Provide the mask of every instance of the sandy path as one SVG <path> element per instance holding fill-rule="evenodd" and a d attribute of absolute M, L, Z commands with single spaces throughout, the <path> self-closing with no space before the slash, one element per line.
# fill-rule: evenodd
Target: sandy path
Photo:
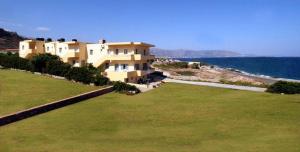
<path fill-rule="evenodd" d="M 209 86 L 214 87 L 225 88 L 241 90 L 254 91 L 259 92 L 263 92 L 267 89 L 265 88 L 256 87 L 246 86 L 240 86 L 234 85 L 224 84 L 209 82 L 200 82 L 190 81 L 178 80 L 167 78 L 162 81 L 167 82 L 172 82 L 177 83 L 190 84 L 194 85 Z"/>

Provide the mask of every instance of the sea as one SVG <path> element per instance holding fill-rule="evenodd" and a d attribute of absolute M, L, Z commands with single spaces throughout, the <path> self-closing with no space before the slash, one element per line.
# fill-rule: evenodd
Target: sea
<path fill-rule="evenodd" d="M 177 58 L 178 60 L 185 61 L 203 62 L 220 67 L 225 68 L 229 68 L 241 71 L 242 72 L 248 74 L 256 75 L 264 77 L 271 77 L 276 78 L 291 79 L 300 80 L 300 57 L 220 57 L 216 58 Z"/>

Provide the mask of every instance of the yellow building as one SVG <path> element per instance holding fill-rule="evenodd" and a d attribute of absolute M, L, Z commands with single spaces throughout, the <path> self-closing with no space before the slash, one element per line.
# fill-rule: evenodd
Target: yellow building
<path fill-rule="evenodd" d="M 62 61 L 70 64 L 77 67 L 87 64 L 86 63 L 87 58 L 86 43 L 74 41 L 70 41 L 66 42 L 62 41 L 56 41 L 54 42 L 46 42 L 45 45 L 45 53 L 49 53 L 50 54 L 59 56 L 62 60 Z"/>
<path fill-rule="evenodd" d="M 93 66 L 98 67 L 102 65 L 105 69 L 103 74 L 113 81 L 134 82 L 138 81 L 138 79 L 142 78 L 147 78 L 147 75 L 155 71 L 149 67 L 152 61 L 156 58 L 152 55 L 150 55 L 149 48 L 155 46 L 150 44 L 139 42 L 126 42 L 104 43 L 103 42 L 98 44 L 87 44 L 88 58 L 87 62 L 93 64 Z"/>
<path fill-rule="evenodd" d="M 44 47 L 45 42 L 40 40 L 24 40 L 19 43 L 19 56 L 23 58 L 30 58 L 35 54 L 41 54 L 45 52 Z"/>
<path fill-rule="evenodd" d="M 98 43 L 86 43 L 74 41 L 64 42 L 59 41 L 53 42 L 43 42 L 43 48 L 42 53 L 48 53 L 59 56 L 63 61 L 70 64 L 74 66 L 82 66 L 87 64 L 85 63 L 89 63 L 96 67 L 101 67 L 103 70 L 102 74 L 107 77 L 112 81 L 136 82 L 140 79 L 145 79 L 151 73 L 155 71 L 149 67 L 154 58 L 155 58 L 153 54 L 152 56 L 149 51 L 150 47 L 154 47 L 154 45 L 149 44 L 141 42 L 112 42 L 106 43 L 104 39 Z M 25 45 L 28 41 L 21 41 L 19 46 Z M 27 58 L 26 51 L 25 51 L 21 57 Z M 30 55 L 41 53 L 36 51 Z"/>

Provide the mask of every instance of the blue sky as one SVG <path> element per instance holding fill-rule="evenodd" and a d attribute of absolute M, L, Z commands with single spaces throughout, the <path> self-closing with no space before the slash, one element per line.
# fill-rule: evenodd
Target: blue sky
<path fill-rule="evenodd" d="M 213 49 L 228 50 L 239 52 L 243 54 L 250 54 L 272 56 L 300 56 L 300 0 L 201 0 L 93 0 L 52 0 L 46 1 L 28 0 L 24 1 L 10 0 L 1 0 L 0 11 L 0 27 L 17 32 L 25 36 L 38 37 L 48 37 L 57 38 L 64 37 L 68 39 L 76 38 L 81 41 L 96 42 L 103 37 L 109 41 L 143 41 L 155 44 L 158 48 L 175 49 L 179 49 L 184 48 L 198 50 L 209 50 Z"/>

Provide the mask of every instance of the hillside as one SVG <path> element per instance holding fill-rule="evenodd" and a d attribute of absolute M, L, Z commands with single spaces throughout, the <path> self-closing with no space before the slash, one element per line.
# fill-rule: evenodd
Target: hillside
<path fill-rule="evenodd" d="M 224 50 L 195 50 L 181 49 L 171 50 L 156 48 L 152 48 L 150 52 L 158 57 L 162 57 L 177 58 L 191 58 L 210 57 L 237 57 L 242 56 L 241 54 L 236 52 Z"/>
<path fill-rule="evenodd" d="M 13 49 L 17 49 L 19 46 L 19 41 L 26 39 L 24 38 L 26 37 L 19 36 L 16 32 L 12 32 L 4 30 L 5 29 L 0 28 L 0 50 Z"/>

